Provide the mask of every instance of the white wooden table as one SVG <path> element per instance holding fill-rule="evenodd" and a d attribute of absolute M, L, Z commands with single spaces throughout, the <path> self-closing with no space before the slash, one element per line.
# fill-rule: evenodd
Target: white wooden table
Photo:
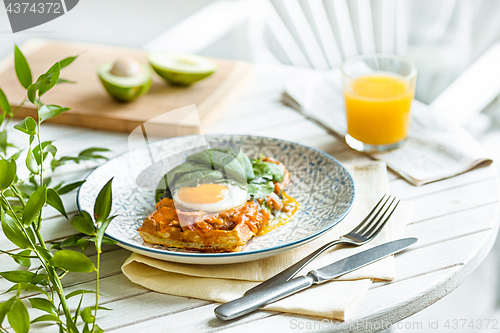
<path fill-rule="evenodd" d="M 460 285 L 485 257 L 495 240 L 499 224 L 496 215 L 499 204 L 498 179 L 494 166 L 470 171 L 460 176 L 416 188 L 395 174 L 389 173 L 391 192 L 401 198 L 415 204 L 415 212 L 402 237 L 418 237 L 419 241 L 415 246 L 395 257 L 397 276 L 393 282 L 375 283 L 353 311 L 351 326 L 329 323 L 320 318 L 293 315 L 264 311 L 259 311 L 236 321 L 222 322 L 215 318 L 213 311 L 217 304 L 207 301 L 155 293 L 132 283 L 121 273 L 120 266 L 131 253 L 117 246 L 106 246 L 101 265 L 101 304 L 114 310 L 99 312 L 98 324 L 108 332 L 206 332 L 211 331 L 236 332 L 303 331 L 310 327 L 312 331 L 353 331 L 368 332 L 381 330 L 382 326 L 397 322 L 431 305 Z M 278 101 L 285 80 L 303 79 L 311 70 L 274 65 L 270 66 L 256 66 L 256 87 L 239 101 L 210 132 L 249 134 L 275 137 L 298 142 L 324 150 L 345 164 L 370 159 L 365 155 L 352 151 L 340 140 L 330 135 Z M 57 140 L 60 155 L 73 154 L 87 147 L 98 146 L 111 148 L 114 155 L 127 151 L 127 135 L 49 124 L 41 127 L 44 140 Z M 47 209 L 44 218 L 42 231 L 46 240 L 59 240 L 75 233 L 69 222 L 55 211 Z M 53 182 L 82 180 L 96 165 L 65 166 L 54 176 Z M 94 274 L 69 274 L 63 280 L 68 289 L 94 289 Z M 68 211 L 76 214 L 75 192 L 62 196 Z M 1 271 L 13 269 L 18 266 L 3 253 L 0 257 Z M 16 248 L 1 235 L 0 248 L 10 250 Z M 38 332 L 51 332 L 53 327 L 36 326 Z M 9 134 L 17 141 L 26 139 L 12 130 Z M 0 278 L 0 290 L 6 290 L 10 284 Z M 90 298 L 85 302 L 89 305 L 94 301 Z M 7 296 L 1 295 L 0 302 Z"/>

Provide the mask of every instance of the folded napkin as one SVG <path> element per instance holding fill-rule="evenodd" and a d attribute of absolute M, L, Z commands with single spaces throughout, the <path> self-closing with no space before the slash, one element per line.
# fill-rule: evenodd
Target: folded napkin
<path fill-rule="evenodd" d="M 147 257 L 134 253 L 122 264 L 122 272 L 133 282 L 158 292 L 221 302 L 226 302 L 240 297 L 249 289 L 293 264 L 327 242 L 337 239 L 358 225 L 384 194 L 389 192 L 386 165 L 382 162 L 370 162 L 361 164 L 350 164 L 346 165 L 354 180 L 356 194 L 352 210 L 343 221 L 319 238 L 300 247 L 273 257 L 239 264 L 221 265 L 197 265 L 169 262 Z M 353 308 L 370 286 L 373 280 L 393 280 L 395 275 L 393 257 L 391 256 L 350 273 L 334 281 L 319 285 L 269 305 L 265 309 L 341 320 L 345 320 Z M 398 238 L 408 221 L 411 209 L 407 204 L 401 203 L 391 219 L 377 237 L 368 244 L 358 247 L 343 247 L 328 251 L 317 258 L 304 269 L 305 273 L 369 248 Z"/>

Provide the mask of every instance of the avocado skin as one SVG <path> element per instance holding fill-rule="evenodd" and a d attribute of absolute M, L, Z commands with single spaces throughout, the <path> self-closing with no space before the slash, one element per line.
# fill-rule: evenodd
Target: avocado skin
<path fill-rule="evenodd" d="M 172 71 L 174 70 L 160 68 L 150 63 L 154 71 L 169 84 L 175 86 L 188 86 L 194 83 L 202 80 L 213 74 L 215 70 L 207 72 L 201 73 L 191 73 Z"/>
<path fill-rule="evenodd" d="M 152 77 L 146 82 L 142 85 L 135 87 L 121 87 L 117 85 L 110 83 L 99 76 L 101 82 L 103 86 L 110 96 L 114 99 L 119 102 L 130 102 L 136 99 L 140 96 L 148 92 L 152 84 Z"/>

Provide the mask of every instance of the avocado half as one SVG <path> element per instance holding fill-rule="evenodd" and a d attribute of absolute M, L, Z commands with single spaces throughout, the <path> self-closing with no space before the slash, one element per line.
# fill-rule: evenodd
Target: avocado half
<path fill-rule="evenodd" d="M 130 102 L 149 91 L 152 83 L 152 69 L 146 64 L 136 62 L 135 60 L 125 59 L 125 61 L 119 59 L 116 63 L 108 62 L 100 65 L 98 69 L 98 74 L 102 84 L 111 97 L 120 102 Z M 121 64 L 125 64 L 125 66 L 120 66 Z"/>
<path fill-rule="evenodd" d="M 165 52 L 150 52 L 148 55 L 148 61 L 156 73 L 171 85 L 178 86 L 187 86 L 204 79 L 216 71 L 217 66 L 214 62 L 207 58 L 200 56 L 188 54 L 184 54 Z"/>

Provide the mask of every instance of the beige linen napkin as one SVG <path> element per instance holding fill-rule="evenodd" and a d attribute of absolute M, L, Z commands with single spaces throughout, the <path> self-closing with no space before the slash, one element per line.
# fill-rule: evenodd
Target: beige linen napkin
<path fill-rule="evenodd" d="M 222 302 L 226 302 L 242 296 L 245 291 L 281 271 L 304 257 L 322 245 L 347 233 L 360 223 L 379 200 L 382 195 L 389 192 L 386 167 L 384 162 L 374 162 L 346 165 L 354 180 L 356 195 L 352 209 L 348 216 L 330 231 L 317 239 L 293 250 L 268 258 L 245 263 L 225 265 L 194 265 L 169 262 L 147 257 L 133 253 L 122 266 L 123 273 L 133 282 L 155 291 L 174 295 L 191 297 Z M 343 276 L 339 280 L 316 286 L 267 306 L 265 309 L 344 320 L 370 286 L 373 280 L 393 280 L 395 275 L 393 257 L 389 257 Z M 346 247 L 322 254 L 304 269 L 304 273 L 314 268 L 318 268 L 366 249 L 398 238 L 408 221 L 411 208 L 402 202 L 386 226 L 376 238 L 368 244 L 356 248 Z"/>

